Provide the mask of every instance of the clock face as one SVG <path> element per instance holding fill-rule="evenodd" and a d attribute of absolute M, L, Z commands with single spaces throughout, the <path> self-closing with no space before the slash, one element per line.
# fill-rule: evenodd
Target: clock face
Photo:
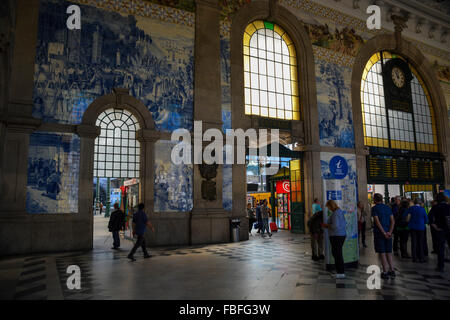
<path fill-rule="evenodd" d="M 405 82 L 405 76 L 402 70 L 398 67 L 394 67 L 393 69 L 392 67 L 392 72 L 391 76 L 394 84 L 399 88 L 401 88 L 404 86 Z"/>

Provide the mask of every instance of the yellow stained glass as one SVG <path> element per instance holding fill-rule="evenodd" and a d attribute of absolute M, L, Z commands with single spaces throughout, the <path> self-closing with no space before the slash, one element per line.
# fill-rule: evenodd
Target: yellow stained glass
<path fill-rule="evenodd" d="M 299 104 L 298 73 L 295 48 L 290 37 L 284 32 L 280 26 L 260 20 L 257 20 L 248 25 L 244 34 L 244 87 L 245 103 L 251 103 L 250 107 L 246 109 L 245 113 L 258 116 L 288 120 L 300 120 Z M 272 30 L 272 25 L 274 32 L 266 33 L 260 29 L 266 29 L 266 25 L 268 30 Z M 283 64 L 279 63 L 280 56 L 283 60 Z M 266 57 L 274 57 L 267 60 Z M 276 77 L 273 76 L 276 71 Z"/>
<path fill-rule="evenodd" d="M 245 32 L 249 34 L 250 35 L 252 35 L 256 30 L 255 26 L 251 23 L 252 24 L 249 24 L 245 30 Z"/>
<path fill-rule="evenodd" d="M 253 22 L 253 23 L 256 28 L 257 29 L 261 29 L 265 28 L 264 23 L 264 22 L 260 20 L 257 20 Z"/>

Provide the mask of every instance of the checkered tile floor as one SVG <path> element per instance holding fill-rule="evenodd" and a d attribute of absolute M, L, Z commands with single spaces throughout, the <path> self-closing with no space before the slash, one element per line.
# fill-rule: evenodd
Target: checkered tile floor
<path fill-rule="evenodd" d="M 254 233 L 249 241 L 234 243 L 175 248 L 157 248 L 151 250 L 152 258 L 143 260 L 139 249 L 136 255 L 137 262 L 130 262 L 126 257 L 129 250 L 113 251 L 107 247 L 89 252 L 79 252 L 4 259 L 0 261 L 0 298 L 5 299 L 160 299 L 349 299 L 358 300 L 365 299 L 388 300 L 433 299 L 450 300 L 450 262 L 445 273 L 434 272 L 437 256 L 430 254 L 428 263 L 415 263 L 395 257 L 397 278 L 393 280 L 382 280 L 382 288 L 378 290 L 368 290 L 366 283 L 368 276 L 366 270 L 369 265 L 378 263 L 371 244 L 371 234 L 367 234 L 369 247 L 360 251 L 360 264 L 358 269 L 346 269 L 347 279 L 336 280 L 325 269 L 323 262 L 311 261 L 309 239 L 303 235 L 295 235 L 281 231 L 270 238 L 262 238 Z M 81 290 L 68 290 L 66 283 L 69 275 L 66 271 L 69 265 L 78 265 L 81 270 Z M 126 242 L 122 245 L 128 249 L 131 244 Z"/>

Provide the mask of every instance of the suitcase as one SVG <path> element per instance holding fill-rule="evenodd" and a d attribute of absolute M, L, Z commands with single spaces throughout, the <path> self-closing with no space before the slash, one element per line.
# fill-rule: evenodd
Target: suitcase
<path fill-rule="evenodd" d="M 277 226 L 275 222 L 271 222 L 270 224 L 270 228 L 271 232 L 277 232 L 278 230 Z"/>

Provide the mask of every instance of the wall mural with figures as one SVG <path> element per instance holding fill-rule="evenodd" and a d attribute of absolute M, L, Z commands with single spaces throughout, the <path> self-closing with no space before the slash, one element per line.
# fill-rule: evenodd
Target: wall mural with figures
<path fill-rule="evenodd" d="M 231 122 L 231 75 L 230 42 L 229 33 L 223 31 L 220 38 L 221 50 L 220 58 L 221 64 L 221 78 L 222 100 L 222 128 L 225 133 L 227 129 L 232 129 Z M 231 211 L 232 209 L 232 165 L 224 164 L 222 167 L 223 186 L 222 191 L 222 195 L 223 209 Z M 221 21 L 222 31 L 226 26 L 225 27 Z"/>
<path fill-rule="evenodd" d="M 78 212 L 78 195 L 79 173 L 80 147 L 80 140 L 78 136 L 74 134 L 38 132 L 30 135 L 28 162 L 28 174 L 27 187 L 26 208 L 28 213 L 74 213 Z"/>
<path fill-rule="evenodd" d="M 352 110 L 350 100 L 351 94 L 350 89 L 351 69 L 347 67 L 341 66 L 321 60 L 316 59 L 316 77 L 317 99 L 319 118 L 319 126 L 320 144 L 323 146 L 328 146 L 344 148 L 354 148 L 354 136 Z"/>
<path fill-rule="evenodd" d="M 90 103 L 100 96 L 111 93 L 114 87 L 128 88 L 131 95 L 140 100 L 148 107 L 153 116 L 158 130 L 172 131 L 178 128 L 192 129 L 193 105 L 193 84 L 194 28 L 140 16 L 127 15 L 86 5 L 80 5 L 82 16 L 82 30 L 68 30 L 66 26 L 67 15 L 66 8 L 71 4 L 65 1 L 43 0 L 40 5 L 38 40 L 35 68 L 35 86 L 33 116 L 48 122 L 71 124 L 80 124 L 84 112 Z"/>
<path fill-rule="evenodd" d="M 154 177 L 155 181 L 154 188 L 154 212 L 187 212 L 193 209 L 193 166 L 183 164 L 177 165 L 172 163 L 171 158 L 171 153 L 173 148 L 178 142 L 174 141 L 160 140 L 155 144 L 155 166 Z"/>

